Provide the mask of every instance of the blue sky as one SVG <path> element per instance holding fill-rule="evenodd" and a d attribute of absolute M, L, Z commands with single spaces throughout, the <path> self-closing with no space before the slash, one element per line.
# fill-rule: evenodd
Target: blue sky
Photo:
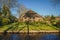
<path fill-rule="evenodd" d="M 24 4 L 26 8 L 30 9 L 36 12 L 41 15 L 45 16 L 46 15 L 52 15 L 52 14 L 56 16 L 59 15 L 60 15 L 60 4 L 56 6 L 58 7 L 56 9 L 54 5 L 53 7 L 53 3 L 49 2 L 49 0 L 19 0 L 19 1 L 20 4 Z"/>

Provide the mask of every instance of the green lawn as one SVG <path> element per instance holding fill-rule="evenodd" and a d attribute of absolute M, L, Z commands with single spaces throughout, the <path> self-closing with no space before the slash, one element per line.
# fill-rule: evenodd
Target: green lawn
<path fill-rule="evenodd" d="M 7 25 L 0 27 L 0 31 L 3 31 L 8 29 L 10 25 L 12 28 L 7 31 L 13 31 L 11 30 L 16 31 L 22 31 L 20 30 L 25 31 L 27 31 L 27 25 L 23 24 L 19 24 L 17 27 L 15 24 L 15 23 L 8 25 Z M 57 30 L 59 29 L 53 26 L 43 25 L 33 26 L 35 25 L 29 25 L 29 29 L 30 31 L 32 30 L 36 31 L 35 30 L 37 31 L 44 30 Z"/>
<path fill-rule="evenodd" d="M 57 30 L 57 28 L 50 26 L 43 25 L 41 26 L 37 26 L 29 25 L 29 29 L 32 30 L 40 31 L 41 30 Z M 27 30 L 27 27 L 25 27 L 24 30 Z"/>
<path fill-rule="evenodd" d="M 6 25 L 4 26 L 1 27 L 0 25 L 0 31 L 3 31 L 9 28 L 8 25 Z"/>

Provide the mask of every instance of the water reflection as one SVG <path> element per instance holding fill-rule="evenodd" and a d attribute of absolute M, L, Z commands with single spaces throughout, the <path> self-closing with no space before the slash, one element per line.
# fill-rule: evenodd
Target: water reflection
<path fill-rule="evenodd" d="M 10 35 L 9 40 L 21 40 L 21 36 L 20 38 L 19 34 L 11 34 L 11 37 Z"/>
<path fill-rule="evenodd" d="M 3 36 L 0 35 L 0 40 L 3 40 Z"/>
<path fill-rule="evenodd" d="M 22 33 L 18 34 L 7 34 L 6 36 L 2 35 L 0 35 L 0 40 L 60 40 L 60 32 L 59 34 L 55 33 L 41 33 L 35 34 L 35 33 L 27 35 L 26 33 L 22 34 Z"/>
<path fill-rule="evenodd" d="M 60 40 L 60 39 L 58 39 L 58 36 L 53 34 L 45 34 L 47 35 L 43 35 L 40 39 L 40 40 Z"/>
<path fill-rule="evenodd" d="M 25 40 L 32 40 L 33 39 L 32 36 L 28 35 L 26 35 Z"/>

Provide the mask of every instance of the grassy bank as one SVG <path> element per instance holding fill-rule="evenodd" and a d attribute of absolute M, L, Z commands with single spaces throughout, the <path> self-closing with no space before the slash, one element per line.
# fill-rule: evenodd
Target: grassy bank
<path fill-rule="evenodd" d="M 0 31 L 6 31 L 4 30 L 10 31 L 27 31 L 27 25 L 25 24 L 19 24 L 19 25 L 16 23 L 14 23 L 9 25 L 5 25 L 1 27 L 0 26 Z M 51 26 L 43 24 L 44 25 L 29 25 L 29 30 L 32 31 L 38 31 L 45 30 L 43 31 L 47 30 L 45 31 L 49 30 L 48 31 L 52 30 L 50 31 L 54 30 L 58 30 L 60 29 L 54 26 Z M 13 28 L 10 28 L 11 27 Z M 8 29 L 9 30 L 7 30 L 7 29 Z"/>

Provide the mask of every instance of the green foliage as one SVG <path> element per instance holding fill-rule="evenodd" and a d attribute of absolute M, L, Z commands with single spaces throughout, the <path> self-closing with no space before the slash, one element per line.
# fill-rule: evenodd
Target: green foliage
<path fill-rule="evenodd" d="M 10 8 L 8 6 L 4 5 L 3 5 L 0 11 L 0 26 L 10 24 L 17 21 L 17 18 L 12 15 L 11 14 Z"/>
<path fill-rule="evenodd" d="M 48 15 L 44 17 L 45 22 L 46 21 L 50 21 L 51 19 L 52 18 Z"/>
<path fill-rule="evenodd" d="M 51 20 L 55 20 L 56 17 L 53 15 L 51 15 Z"/>
<path fill-rule="evenodd" d="M 8 6 L 9 8 L 13 8 L 17 6 L 18 2 L 18 0 L 0 0 L 0 4 L 1 6 L 0 7 L 4 4 Z M 16 5 L 16 3 L 17 3 L 17 4 Z"/>
<path fill-rule="evenodd" d="M 11 21 L 7 18 L 2 18 L 2 24 L 5 25 L 9 23 Z"/>
<path fill-rule="evenodd" d="M 9 19 L 10 19 L 10 23 L 17 22 L 17 18 L 14 16 L 10 16 Z"/>
<path fill-rule="evenodd" d="M 2 26 L 2 19 L 0 17 L 0 26 Z"/>
<path fill-rule="evenodd" d="M 6 17 L 10 17 L 11 15 L 10 9 L 5 5 L 3 5 L 2 10 L 3 16 Z"/>
<path fill-rule="evenodd" d="M 60 28 L 60 19 L 56 24 L 56 26 Z"/>

